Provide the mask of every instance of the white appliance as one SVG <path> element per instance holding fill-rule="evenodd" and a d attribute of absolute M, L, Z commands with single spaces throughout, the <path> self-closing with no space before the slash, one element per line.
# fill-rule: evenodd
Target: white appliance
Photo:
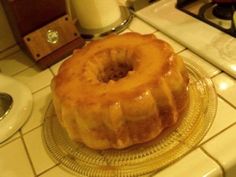
<path fill-rule="evenodd" d="M 66 0 L 67 10 L 68 13 L 76 24 L 82 37 L 86 39 L 92 39 L 99 38 L 108 34 L 116 32 L 120 32 L 127 28 L 128 24 L 132 21 L 132 15 L 129 11 L 125 6 L 120 6 L 117 0 Z"/>
<path fill-rule="evenodd" d="M 235 78 L 236 78 L 236 38 L 206 23 L 176 8 L 177 0 L 160 0 L 134 13 L 139 17 L 148 23 L 152 25 L 167 35 L 174 39 L 188 48 L 195 53 Z M 234 24 L 235 26 L 236 14 L 234 11 Z M 213 16 L 209 17 L 213 19 L 214 22 L 217 18 Z M 196 6 L 193 4 L 189 6 L 194 9 Z M 203 1 L 199 0 L 202 2 L 207 2 Z"/>

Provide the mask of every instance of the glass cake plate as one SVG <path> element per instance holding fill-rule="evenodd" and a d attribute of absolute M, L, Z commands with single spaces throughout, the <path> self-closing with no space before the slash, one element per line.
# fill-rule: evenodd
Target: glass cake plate
<path fill-rule="evenodd" d="M 189 72 L 190 77 L 189 92 L 190 98 L 188 110 L 183 114 L 181 119 L 176 126 L 163 132 L 159 137 L 152 141 L 121 150 L 107 150 L 99 151 L 91 149 L 81 144 L 72 142 L 65 131 L 58 122 L 52 103 L 50 104 L 46 113 L 43 128 L 43 139 L 47 150 L 52 159 L 62 167 L 77 175 L 92 177 L 125 177 L 140 176 L 155 172 L 164 168 L 182 157 L 197 147 L 209 129 L 213 122 L 215 116 L 217 104 L 217 96 L 212 82 L 196 64 L 187 62 L 186 66 Z"/>

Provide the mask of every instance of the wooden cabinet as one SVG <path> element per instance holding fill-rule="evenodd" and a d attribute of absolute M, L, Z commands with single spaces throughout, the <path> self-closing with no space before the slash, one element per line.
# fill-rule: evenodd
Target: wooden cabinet
<path fill-rule="evenodd" d="M 67 21 L 65 27 L 72 29 L 67 32 L 72 32 L 73 37 L 69 39 L 65 35 L 65 33 L 60 32 L 65 30 L 63 30 L 63 24 L 58 22 L 62 18 L 66 18 L 66 5 L 65 0 L 1 0 L 2 4 L 4 8 L 14 35 L 17 42 L 24 51 L 33 59 L 38 63 L 41 68 L 45 68 L 58 61 L 67 55 L 72 52 L 73 49 L 78 48 L 84 45 L 84 40 L 80 38 L 79 33 L 71 20 Z M 48 43 L 47 34 L 49 30 L 54 30 L 54 25 L 59 29 L 58 33 L 60 40 L 68 39 L 64 41 L 60 41 L 60 46 L 53 45 L 53 43 Z M 44 53 L 44 56 L 39 53 L 40 57 L 37 57 L 32 51 L 36 50 L 30 47 L 32 47 L 41 48 L 41 52 Z M 52 50 L 46 51 L 42 51 L 45 45 L 49 45 Z M 31 37 L 30 41 L 37 44 L 37 46 L 29 44 L 29 41 L 26 40 L 29 35 Z M 37 33 L 42 35 L 34 35 Z M 58 25 L 62 25 L 59 28 Z"/>

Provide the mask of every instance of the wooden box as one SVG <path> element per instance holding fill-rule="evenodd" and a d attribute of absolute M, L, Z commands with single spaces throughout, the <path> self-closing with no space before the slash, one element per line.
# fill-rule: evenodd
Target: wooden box
<path fill-rule="evenodd" d="M 66 9 L 65 0 L 1 0 L 7 16 L 14 35 L 17 42 L 24 51 L 33 59 L 38 63 L 41 68 L 45 68 L 50 66 L 72 52 L 76 48 L 82 47 L 84 44 L 84 40 L 80 38 L 79 33 L 71 20 L 66 13 Z M 55 44 L 48 42 L 47 35 L 55 35 L 55 32 L 59 34 L 60 41 Z"/>

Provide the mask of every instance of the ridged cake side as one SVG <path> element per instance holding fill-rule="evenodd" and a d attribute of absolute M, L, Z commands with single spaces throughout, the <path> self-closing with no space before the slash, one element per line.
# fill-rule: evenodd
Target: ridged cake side
<path fill-rule="evenodd" d="M 51 85 L 54 105 L 58 118 L 68 133 L 72 140 L 83 143 L 92 148 L 97 149 L 103 149 L 114 148 L 121 149 L 132 145 L 146 142 L 158 136 L 165 128 L 173 126 L 178 120 L 180 113 L 185 110 L 188 100 L 188 94 L 187 90 L 188 80 L 188 76 L 187 71 L 181 59 L 175 55 L 170 45 L 163 41 L 157 39 L 152 35 L 140 35 L 136 33 L 127 33 L 122 35 L 115 35 L 107 37 L 101 40 L 94 41 L 84 48 L 76 52 L 72 58 L 63 63 L 59 70 L 58 74 L 53 80 Z"/>

